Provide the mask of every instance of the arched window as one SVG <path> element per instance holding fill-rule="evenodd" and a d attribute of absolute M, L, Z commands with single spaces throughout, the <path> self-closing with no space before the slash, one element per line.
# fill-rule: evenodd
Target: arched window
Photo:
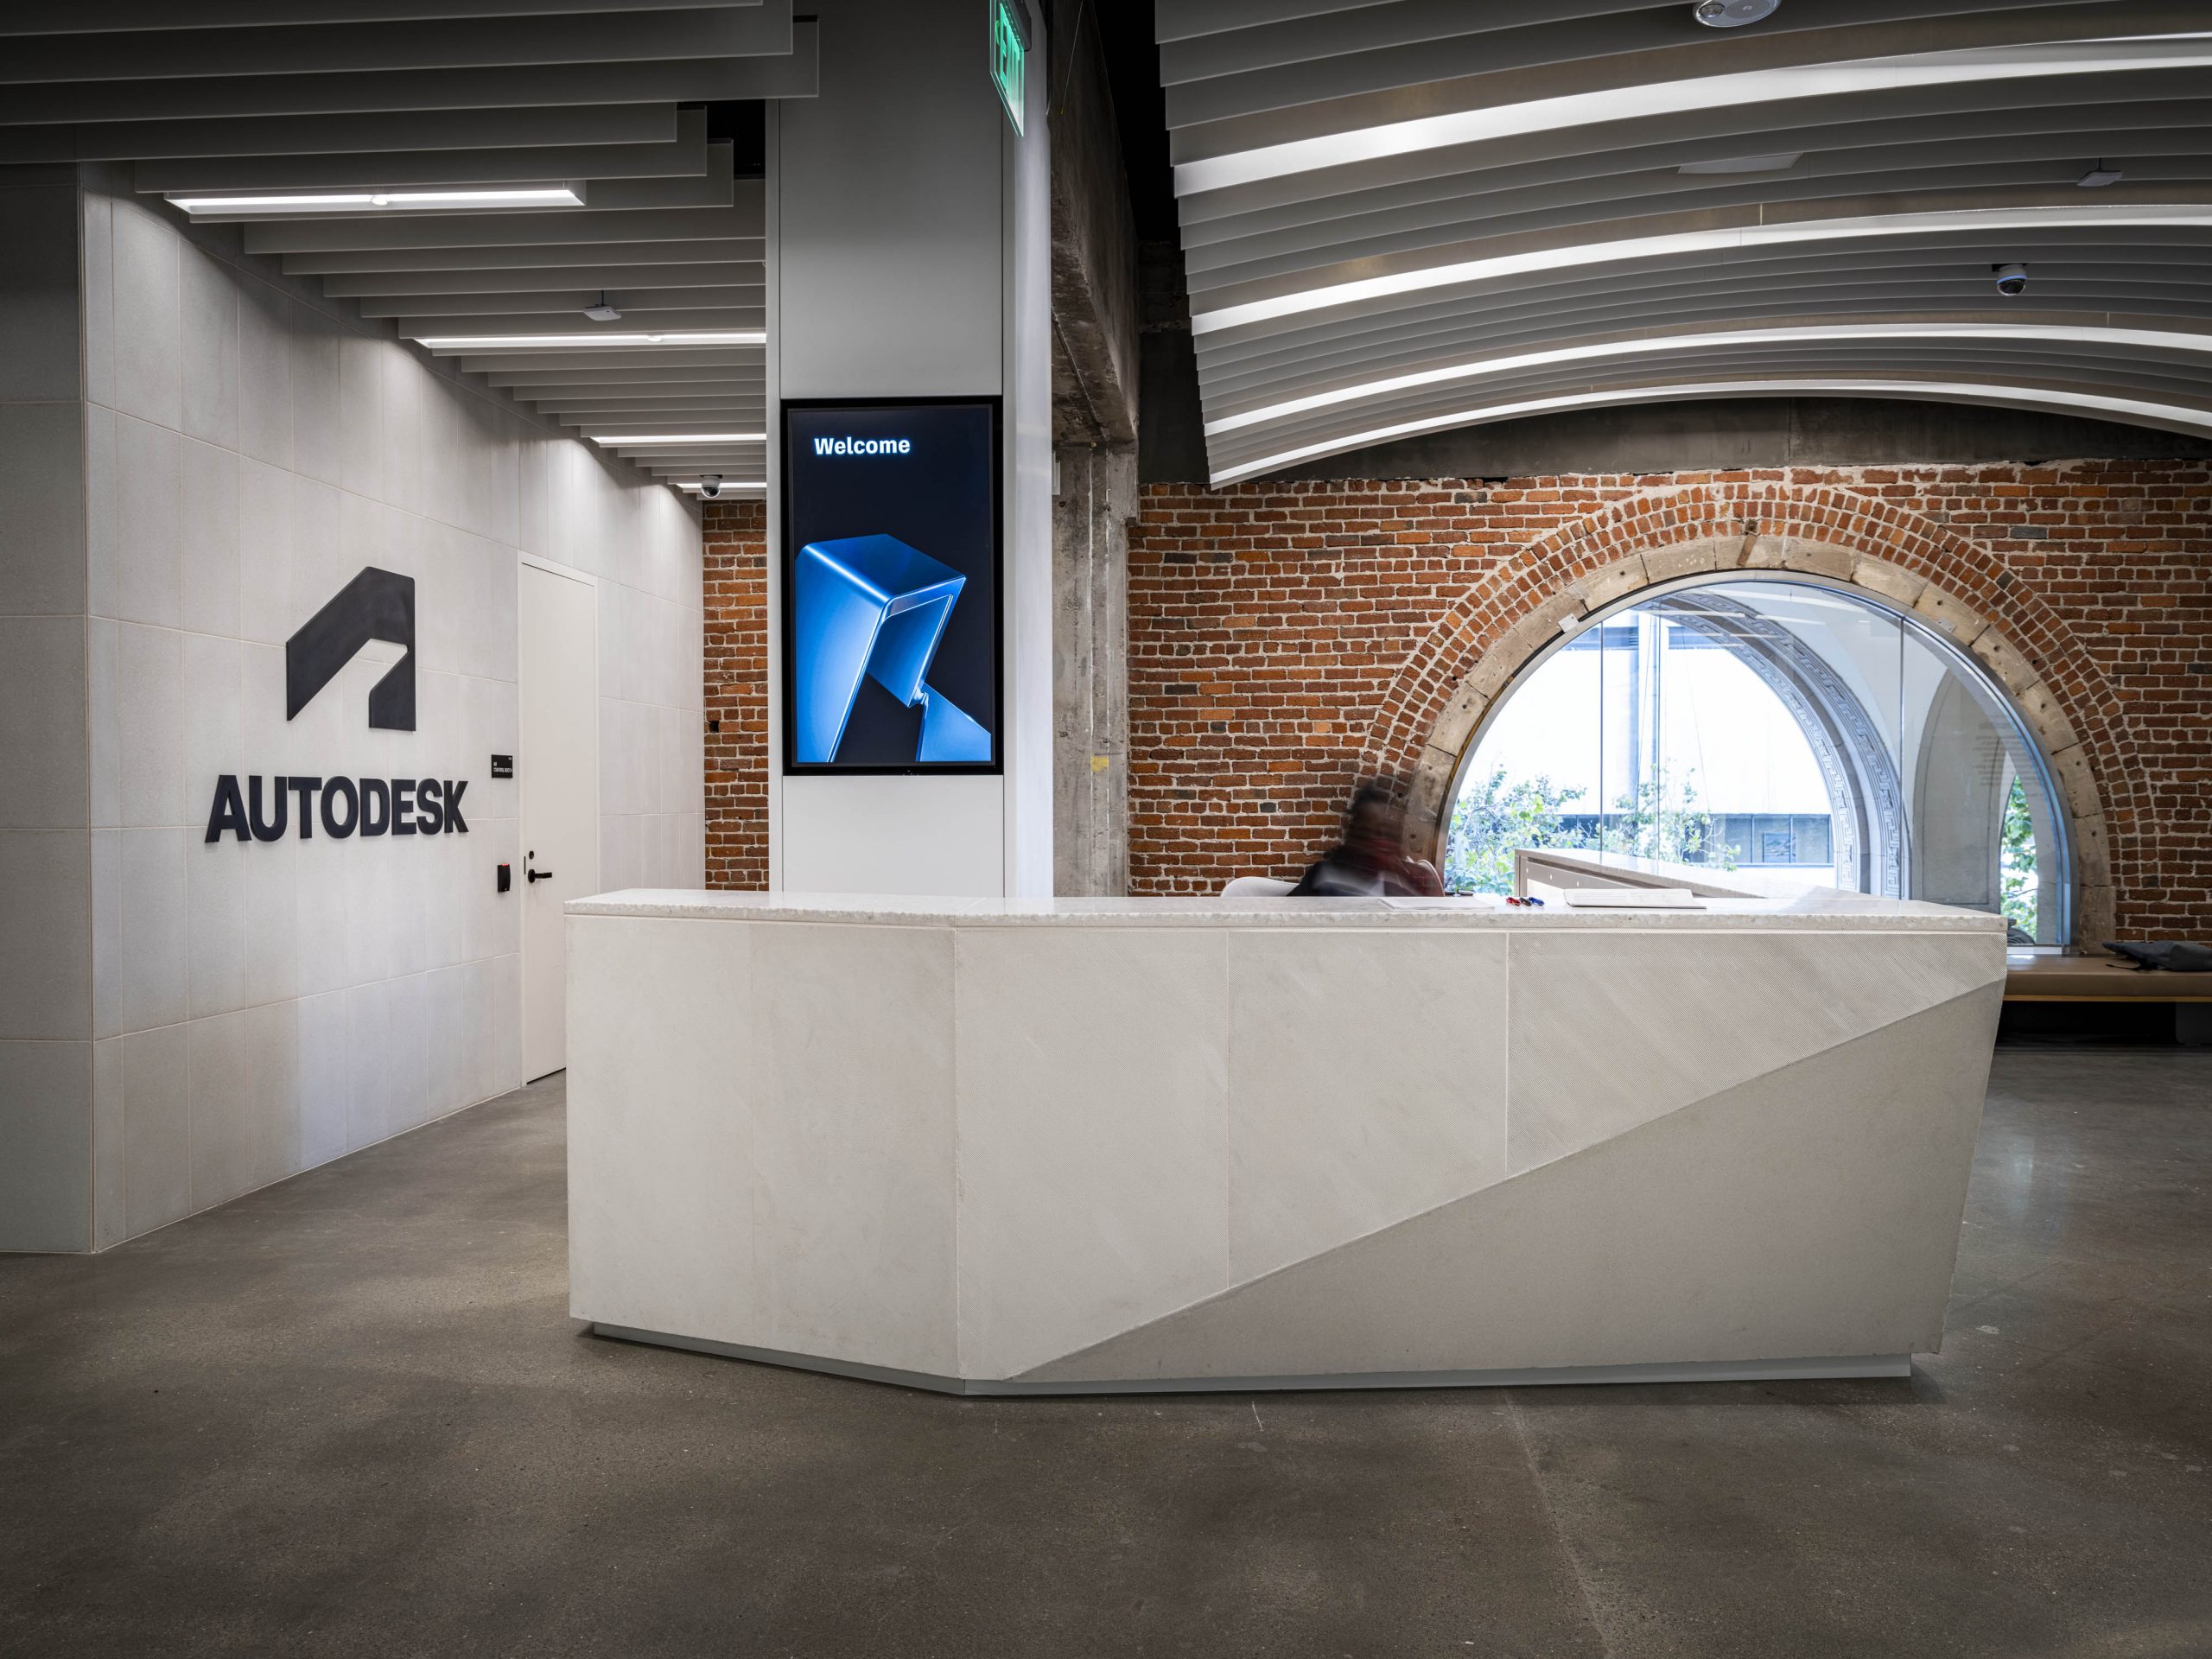
<path fill-rule="evenodd" d="M 1587 848 L 1726 869 L 1780 869 L 1825 886 L 2005 912 L 2018 943 L 2060 944 L 2068 937 L 2065 832 L 2040 754 L 2003 690 L 1976 661 L 1908 615 L 1860 591 L 1810 578 L 1735 572 L 1648 590 L 1586 622 L 1523 670 L 1484 723 L 1462 763 L 1444 845 L 1447 880 L 1462 890 L 1506 891 L 1516 847 Z"/>

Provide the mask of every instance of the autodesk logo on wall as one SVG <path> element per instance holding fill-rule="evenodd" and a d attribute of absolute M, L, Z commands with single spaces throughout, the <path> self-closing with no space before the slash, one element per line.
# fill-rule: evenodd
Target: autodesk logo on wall
<path fill-rule="evenodd" d="M 818 456 L 836 456 L 892 454 L 905 455 L 912 453 L 912 441 L 905 437 L 868 438 L 817 436 L 812 439 L 813 453 Z"/>
<path fill-rule="evenodd" d="M 227 830 L 239 841 L 276 841 L 285 836 L 296 799 L 298 838 L 311 838 L 318 815 L 326 835 L 336 838 L 467 833 L 460 806 L 467 780 L 304 776 L 276 776 L 248 775 L 243 791 L 238 774 L 224 774 L 218 779 L 204 841 L 215 843 Z M 372 689 L 367 702 L 367 725 L 372 729 L 414 732 L 416 727 L 414 579 L 410 577 L 366 567 L 288 640 L 286 647 L 287 720 L 294 719 L 372 640 L 400 645 L 403 653 Z"/>
<path fill-rule="evenodd" d="M 904 706 L 923 711 L 916 760 L 924 763 L 980 763 L 991 759 L 991 736 L 976 721 L 925 682 L 966 578 L 936 559 L 889 535 L 876 534 L 810 543 L 801 550 L 795 568 L 793 620 L 798 760 L 807 765 L 834 761 L 866 676 L 874 679 Z"/>

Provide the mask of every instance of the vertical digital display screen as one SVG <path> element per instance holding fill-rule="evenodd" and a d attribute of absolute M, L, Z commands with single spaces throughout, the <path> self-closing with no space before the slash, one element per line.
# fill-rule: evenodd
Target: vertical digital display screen
<path fill-rule="evenodd" d="M 783 409 L 782 582 L 785 769 L 788 772 L 1001 772 L 1001 746 L 1000 407 L 997 399 L 786 403 Z"/>

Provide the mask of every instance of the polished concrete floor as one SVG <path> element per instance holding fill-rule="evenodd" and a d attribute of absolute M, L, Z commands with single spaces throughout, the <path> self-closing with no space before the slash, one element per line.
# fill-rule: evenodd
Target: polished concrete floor
<path fill-rule="evenodd" d="M 2212 1052 L 2001 1051 L 1982 1133 L 1945 1352 L 1894 1382 L 969 1402 L 595 1339 L 566 1318 L 559 1084 L 524 1090 L 94 1258 L 0 1258 L 0 1654 L 1064 1656 L 1371 1656 L 2212 1655 Z"/>

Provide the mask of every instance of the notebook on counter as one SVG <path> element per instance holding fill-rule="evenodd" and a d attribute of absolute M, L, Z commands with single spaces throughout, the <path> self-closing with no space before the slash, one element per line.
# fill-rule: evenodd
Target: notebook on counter
<path fill-rule="evenodd" d="M 1575 908 L 1704 909 L 1704 901 L 1688 888 L 1560 888 L 1553 890 L 1568 906 Z"/>

